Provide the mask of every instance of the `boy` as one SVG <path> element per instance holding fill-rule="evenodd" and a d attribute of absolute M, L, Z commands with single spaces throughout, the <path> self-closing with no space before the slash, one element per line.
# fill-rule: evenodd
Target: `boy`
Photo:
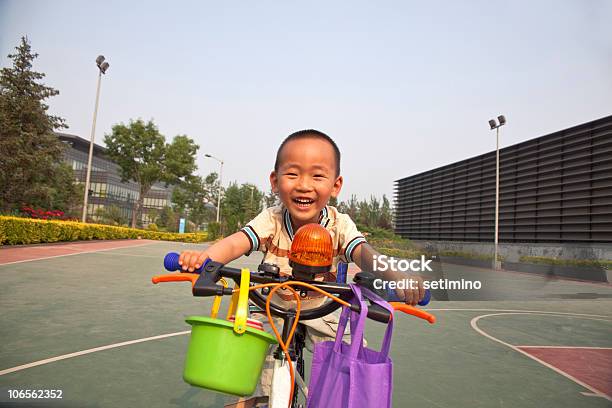
<path fill-rule="evenodd" d="M 207 258 L 223 263 L 227 263 L 253 251 L 264 251 L 264 261 L 277 264 L 282 274 L 292 274 L 287 258 L 294 232 L 300 227 L 309 223 L 320 223 L 330 232 L 335 250 L 332 272 L 314 279 L 334 281 L 337 262 L 355 262 L 360 268 L 373 272 L 386 280 L 397 280 L 409 278 L 404 273 L 392 271 L 381 273 L 372 270 L 372 257 L 378 254 L 367 242 L 348 215 L 342 214 L 327 204 L 331 197 L 337 197 L 343 185 L 343 178 L 340 174 L 340 152 L 334 141 L 324 133 L 314 130 L 303 130 L 292 134 L 283 141 L 277 152 L 274 170 L 270 175 L 270 181 L 273 192 L 277 193 L 282 204 L 265 210 L 238 232 L 223 239 L 202 252 L 186 251 L 180 255 L 179 263 L 185 271 L 192 271 L 202 265 Z M 337 330 L 337 316 L 331 315 L 322 319 L 302 322 L 307 326 L 307 344 L 334 338 Z M 397 292 L 409 304 L 415 305 L 424 295 L 422 281 L 417 276 L 411 276 L 417 283 L 416 288 Z M 325 300 L 317 293 L 310 293 L 302 302 L 303 309 L 319 306 Z M 274 303 L 295 302 L 287 290 L 278 294 L 281 299 L 274 299 Z M 268 393 L 267 379 L 266 374 L 262 374 L 263 393 Z"/>

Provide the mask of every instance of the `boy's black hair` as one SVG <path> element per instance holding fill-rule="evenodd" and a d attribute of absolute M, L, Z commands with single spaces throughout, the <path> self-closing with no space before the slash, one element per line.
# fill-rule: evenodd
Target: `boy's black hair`
<path fill-rule="evenodd" d="M 306 138 L 311 138 L 320 139 L 326 141 L 331 145 L 333 149 L 336 162 L 336 177 L 340 176 L 340 162 L 341 156 L 340 151 L 338 147 L 331 137 L 324 133 L 320 131 L 312 129 L 305 129 L 293 133 L 284 139 L 277 151 L 274 169 L 277 173 L 279 166 L 279 160 L 282 150 L 287 143 L 294 140 Z"/>

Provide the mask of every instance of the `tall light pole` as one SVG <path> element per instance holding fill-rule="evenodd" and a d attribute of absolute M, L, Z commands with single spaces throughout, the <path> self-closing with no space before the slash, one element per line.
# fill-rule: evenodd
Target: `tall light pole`
<path fill-rule="evenodd" d="M 496 130 L 496 185 L 495 208 L 495 244 L 493 264 L 492 265 L 494 270 L 498 270 L 501 269 L 501 262 L 498 262 L 498 249 L 499 227 L 499 128 L 506 124 L 506 119 L 504 115 L 499 115 L 497 118 L 499 123 L 494 119 L 489 120 L 489 123 L 491 130 Z"/>
<path fill-rule="evenodd" d="M 109 63 L 105 61 L 105 56 L 99 55 L 96 59 L 96 64 L 99 69 L 99 74 L 98 78 L 94 113 L 92 126 L 90 143 L 86 176 L 84 196 L 82 218 L 82 222 L 85 224 L 86 220 L 90 182 L 94 143 L 97 114 L 99 103 L 99 97 L 101 81 L 101 76 L 106 73 L 106 71 L 109 67 Z"/>
<path fill-rule="evenodd" d="M 217 207 L 216 222 L 219 223 L 220 217 L 220 208 L 221 194 L 222 174 L 224 161 L 220 159 L 213 156 L 209 154 L 205 154 L 205 157 L 211 158 L 219 162 L 220 164 L 219 182 L 218 189 L 218 200 Z"/>

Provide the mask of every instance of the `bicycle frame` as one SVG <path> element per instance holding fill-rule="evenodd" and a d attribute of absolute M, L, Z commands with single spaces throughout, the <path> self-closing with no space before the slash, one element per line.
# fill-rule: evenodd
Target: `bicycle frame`
<path fill-rule="evenodd" d="M 194 296 L 211 296 L 232 295 L 233 289 L 217 284 L 222 278 L 230 278 L 239 284 L 242 270 L 229 267 L 217 262 L 211 261 L 206 263 L 200 274 L 184 273 L 157 276 L 153 278 L 153 283 L 172 281 L 183 281 L 187 280 L 192 282 L 192 292 Z M 284 408 L 289 406 L 291 380 L 291 376 L 286 358 L 279 345 L 274 355 L 275 359 L 273 374 L 271 394 L 269 398 L 269 408 Z M 303 378 L 304 372 L 303 349 L 305 345 L 305 333 L 302 325 L 302 330 L 297 331 L 288 347 L 291 360 L 297 362 L 294 366 L 295 373 L 294 377 L 297 388 L 307 397 L 308 390 Z M 352 295 L 352 291 L 349 285 L 340 283 L 312 281 L 304 282 L 330 293 L 345 301 L 349 300 Z M 296 309 L 285 309 L 271 302 L 269 312 L 283 319 L 282 338 L 285 342 L 289 335 L 289 331 L 295 320 L 296 316 Z M 251 271 L 251 282 L 280 284 L 290 282 L 290 278 L 276 273 L 272 273 L 262 264 L 257 272 Z M 299 320 L 309 320 L 319 318 L 329 314 L 341 307 L 340 303 L 330 302 L 314 309 L 300 311 Z M 373 303 L 368 309 L 367 317 L 380 322 L 387 323 L 392 317 L 389 311 Z M 396 305 L 392 303 L 395 309 L 423 318 L 433 323 L 435 318 L 425 312 L 408 305 Z M 251 290 L 248 298 L 261 309 L 265 310 L 267 299 L 262 294 L 255 290 Z M 360 304 L 350 304 L 351 310 L 359 313 L 361 309 Z M 298 393 L 294 392 L 293 400 L 290 406 L 297 408 Z"/>

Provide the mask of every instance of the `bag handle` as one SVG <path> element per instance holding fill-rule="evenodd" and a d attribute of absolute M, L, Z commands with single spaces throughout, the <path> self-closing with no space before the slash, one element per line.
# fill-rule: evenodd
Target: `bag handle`
<path fill-rule="evenodd" d="M 334 352 L 340 352 L 344 332 L 346 328 L 347 321 L 351 318 L 351 341 L 349 355 L 352 359 L 356 358 L 363 345 L 363 335 L 368 308 L 367 303 L 362 300 L 360 296 L 354 296 L 350 299 L 352 303 L 356 301 L 360 303 L 361 309 L 361 313 L 358 314 L 354 312 L 348 307 L 344 306 L 338 325 L 334 347 Z M 357 319 L 357 322 L 353 330 L 353 321 Z M 356 291 L 360 291 L 358 287 Z"/>
<path fill-rule="evenodd" d="M 392 306 L 385 300 L 370 290 L 366 288 L 361 288 L 362 294 L 363 294 L 374 303 L 382 307 L 390 312 L 391 316 L 395 315 L 394 314 L 394 310 Z M 387 326 L 383 340 L 380 354 L 386 358 L 389 354 L 394 324 L 394 319 L 392 318 L 389 322 Z"/>
<path fill-rule="evenodd" d="M 394 308 L 385 300 L 373 292 L 365 288 L 355 285 L 357 290 L 356 289 L 355 293 L 359 292 L 361 299 L 365 302 L 369 299 L 372 303 L 380 306 L 389 311 L 393 317 Z M 386 359 L 389 353 L 393 330 L 393 319 L 391 319 L 387 325 L 381 348 L 380 355 L 382 360 Z M 355 327 L 356 317 L 353 320 L 353 316 L 358 316 L 355 311 L 351 313 L 351 334 Z M 362 353 L 363 345 L 363 341 L 360 351 Z"/>

